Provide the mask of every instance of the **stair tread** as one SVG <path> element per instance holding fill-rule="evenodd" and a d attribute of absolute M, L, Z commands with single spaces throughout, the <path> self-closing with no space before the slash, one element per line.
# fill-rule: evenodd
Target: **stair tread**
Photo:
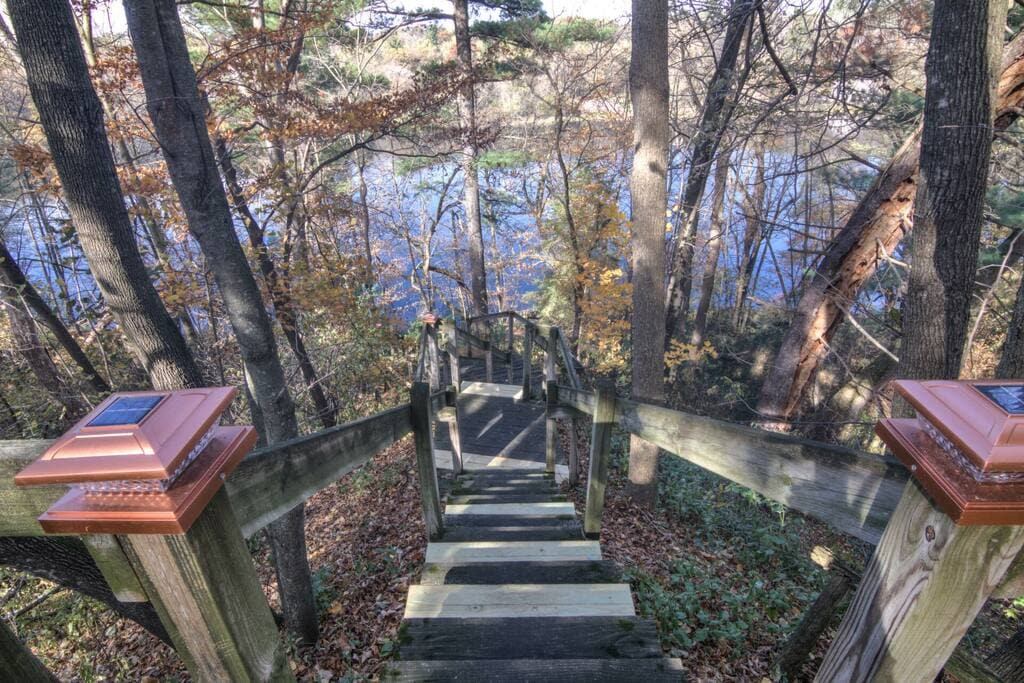
<path fill-rule="evenodd" d="M 566 561 L 499 563 L 426 563 L 420 578 L 421 585 L 463 584 L 542 583 L 608 583 L 621 581 L 622 575 L 618 567 L 609 560 L 592 561 Z"/>
<path fill-rule="evenodd" d="M 408 661 L 394 661 L 387 664 L 382 675 L 383 680 L 403 682 L 408 681 L 441 681 L 487 683 L 592 683 L 597 680 L 606 683 L 632 683 L 641 679 L 646 683 L 678 682 L 684 679 L 682 665 L 679 659 L 657 658 L 653 659 L 555 659 Z"/>

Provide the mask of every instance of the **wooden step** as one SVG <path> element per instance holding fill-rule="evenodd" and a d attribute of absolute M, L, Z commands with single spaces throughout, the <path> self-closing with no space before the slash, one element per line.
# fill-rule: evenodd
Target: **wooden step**
<path fill-rule="evenodd" d="M 684 679 L 682 665 L 679 659 L 549 659 L 416 661 L 393 661 L 386 664 L 382 673 L 382 680 L 402 682 L 509 683 L 635 683 L 639 681 L 646 683 L 680 682 Z"/>
<path fill-rule="evenodd" d="M 428 543 L 425 558 L 426 563 L 445 564 L 495 562 L 580 561 L 602 560 L 599 542 L 584 540 L 560 541 L 530 541 L 498 541 L 446 542 Z"/>
<path fill-rule="evenodd" d="M 409 586 L 404 618 L 466 618 L 471 617 L 494 618 L 595 616 L 620 617 L 635 616 L 629 584 L 607 584 L 590 583 L 584 584 L 422 585 Z"/>
<path fill-rule="evenodd" d="M 477 486 L 473 485 L 466 485 L 460 482 L 454 482 L 449 490 L 451 495 L 528 495 L 539 494 L 562 495 L 560 488 L 551 483 L 503 484 Z"/>
<path fill-rule="evenodd" d="M 495 541 L 541 541 L 580 540 L 584 539 L 582 527 L 577 521 L 576 523 L 550 527 L 510 526 L 452 527 L 445 530 L 442 540 L 446 542 Z"/>
<path fill-rule="evenodd" d="M 539 516 L 523 515 L 491 515 L 458 514 L 449 516 L 445 514 L 444 519 L 445 527 L 484 526 L 521 526 L 554 527 L 569 525 L 577 521 L 576 515 L 565 515 L 552 517 L 548 515 Z"/>
<path fill-rule="evenodd" d="M 535 502 L 533 503 L 483 503 L 467 505 L 446 505 L 444 511 L 447 516 L 454 516 L 463 514 L 470 515 L 536 516 L 547 517 L 562 517 L 575 518 L 575 508 L 572 502 Z"/>
<path fill-rule="evenodd" d="M 490 503 L 526 503 L 549 502 L 563 502 L 567 499 L 565 495 L 554 493 L 533 493 L 529 494 L 515 493 L 497 493 L 493 494 L 450 495 L 446 501 L 447 505 L 460 505 Z"/>
<path fill-rule="evenodd" d="M 467 469 L 460 473 L 458 479 L 463 480 L 506 479 L 511 480 L 515 479 L 536 480 L 553 480 L 553 475 L 545 471 L 543 465 L 539 463 L 536 468 L 512 468 L 490 467 L 482 469 L 471 470 Z"/>
<path fill-rule="evenodd" d="M 655 624 L 652 620 L 635 617 L 521 617 L 523 618 L 407 619 L 400 626 L 400 655 L 403 660 L 504 659 L 544 659 L 659 658 L 663 656 Z"/>
<path fill-rule="evenodd" d="M 421 585 L 529 583 L 533 584 L 596 583 L 615 583 L 621 581 L 621 572 L 613 562 L 607 560 L 594 561 L 488 563 L 440 564 L 425 564 L 420 580 Z"/>

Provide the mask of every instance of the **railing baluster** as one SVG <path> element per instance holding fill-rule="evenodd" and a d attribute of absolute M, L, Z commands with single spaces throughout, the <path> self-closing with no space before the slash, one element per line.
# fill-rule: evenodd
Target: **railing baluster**
<path fill-rule="evenodd" d="M 523 358 L 522 394 L 522 401 L 530 401 L 532 396 L 531 383 L 532 361 L 532 345 L 534 330 L 533 325 L 528 323 L 524 325 Z"/>
<path fill-rule="evenodd" d="M 410 397 L 411 420 L 413 429 L 418 472 L 421 489 L 421 503 L 428 536 L 431 540 L 438 540 L 443 534 L 443 522 L 434 455 L 429 385 L 422 382 L 415 382 L 412 386 Z"/>

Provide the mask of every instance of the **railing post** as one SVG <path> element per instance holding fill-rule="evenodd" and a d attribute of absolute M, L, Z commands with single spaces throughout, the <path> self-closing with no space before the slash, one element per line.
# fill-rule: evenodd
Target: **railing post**
<path fill-rule="evenodd" d="M 574 486 L 578 484 L 579 480 L 579 445 L 577 432 L 578 424 L 577 418 L 570 418 L 568 422 L 569 434 L 568 478 L 568 482 L 570 486 Z"/>
<path fill-rule="evenodd" d="M 584 524 L 584 532 L 589 537 L 594 538 L 599 537 L 608 475 L 608 466 L 612 429 L 615 419 L 615 388 L 610 383 L 602 382 L 596 389 L 596 405 L 593 415 L 590 458 Z"/>
<path fill-rule="evenodd" d="M 527 401 L 531 400 L 532 396 L 531 384 L 532 360 L 532 348 L 533 336 L 535 329 L 532 324 L 526 323 L 524 327 L 523 355 L 522 400 Z"/>
<path fill-rule="evenodd" d="M 443 534 L 443 522 L 434 455 L 429 385 L 422 382 L 415 382 L 412 386 L 410 398 L 411 420 L 413 429 L 418 472 L 421 490 L 421 504 L 429 540 L 438 540 Z"/>
<path fill-rule="evenodd" d="M 425 354 L 427 367 L 424 379 L 429 382 L 432 391 L 437 391 L 440 387 L 440 367 L 438 347 L 438 336 L 437 331 L 438 317 L 432 314 L 426 314 L 421 319 L 424 325 L 426 344 Z"/>
<path fill-rule="evenodd" d="M 274 619 L 258 580 L 251 557 L 225 491 L 221 488 L 186 533 L 174 535 L 126 535 L 119 538 L 146 592 L 192 676 L 197 680 L 268 681 L 294 681 Z"/>
<path fill-rule="evenodd" d="M 486 381 L 489 383 L 493 382 L 493 353 L 491 341 L 484 341 L 485 349 L 484 348 L 485 357 L 485 373 Z"/>
<path fill-rule="evenodd" d="M 558 406 L 558 389 L 557 382 L 553 381 L 546 382 L 546 395 L 547 399 L 546 416 L 546 472 L 553 475 L 555 471 L 557 452 L 557 421 L 553 415 Z"/>
<path fill-rule="evenodd" d="M 29 649 L 8 627 L 4 620 L 0 617 L 0 680 L 22 683 L 56 683 L 57 680 L 34 655 Z"/>
<path fill-rule="evenodd" d="M 446 405 L 452 409 L 451 419 L 448 422 L 449 438 L 452 446 L 452 461 L 453 477 L 463 472 L 463 460 L 459 427 L 459 418 L 457 400 L 457 393 L 452 386 L 446 392 Z"/>
<path fill-rule="evenodd" d="M 507 383 L 512 385 L 514 381 L 513 368 L 514 334 L 514 316 L 510 311 L 507 315 L 508 330 L 507 328 L 508 341 L 507 348 L 508 353 L 507 360 Z"/>
<path fill-rule="evenodd" d="M 446 323 L 444 325 L 444 347 L 447 355 L 451 379 L 451 383 L 458 393 L 461 391 L 461 376 L 459 360 L 458 343 L 458 333 L 454 323 Z"/>

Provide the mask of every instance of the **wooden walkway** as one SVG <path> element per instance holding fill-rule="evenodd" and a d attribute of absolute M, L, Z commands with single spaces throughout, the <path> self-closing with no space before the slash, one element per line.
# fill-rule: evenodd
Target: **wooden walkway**
<path fill-rule="evenodd" d="M 682 675 L 680 660 L 664 658 L 653 621 L 636 617 L 630 588 L 612 562 L 603 559 L 599 542 L 585 539 L 573 505 L 561 495 L 553 477 L 543 471 L 544 410 L 536 404 L 519 402 L 506 395 L 516 388 L 509 385 L 492 385 L 460 397 L 460 434 L 466 454 L 482 449 L 489 460 L 467 459 L 467 470 L 452 482 L 445 501 L 444 538 L 428 545 L 420 584 L 411 586 L 399 635 L 399 657 L 388 664 L 384 680 L 401 681 L 533 682 L 552 681 L 681 681 Z"/>

